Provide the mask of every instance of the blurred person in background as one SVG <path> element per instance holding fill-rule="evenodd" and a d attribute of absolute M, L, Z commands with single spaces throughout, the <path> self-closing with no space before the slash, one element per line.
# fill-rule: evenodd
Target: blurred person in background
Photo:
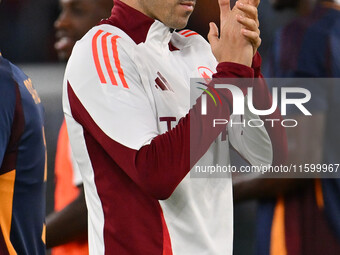
<path fill-rule="evenodd" d="M 16 63 L 38 63 L 56 60 L 56 55 L 53 48 L 54 38 L 53 23 L 57 16 L 58 12 L 57 3 L 59 2 L 55 0 L 5 0 L 1 6 L 0 27 L 0 47 L 2 50 L 10 60 Z M 38 87 L 38 82 L 34 84 Z"/>
<path fill-rule="evenodd" d="M 57 147 L 55 167 L 55 211 L 47 217 L 47 248 L 55 247 L 52 251 L 52 255 L 77 254 L 88 254 L 87 235 L 87 212 L 82 181 L 79 172 L 75 163 L 72 159 L 65 120 L 62 124 L 59 134 Z M 57 20 L 55 21 L 56 35 L 57 40 L 55 44 L 59 59 L 63 61 L 67 61 L 77 40 L 81 39 L 84 34 L 102 19 L 110 16 L 110 11 L 113 6 L 113 0 L 60 0 L 61 12 Z"/>
<path fill-rule="evenodd" d="M 0 169 L 0 255 L 13 254 L 34 254 L 41 255 L 45 254 L 45 196 L 46 180 L 47 176 L 46 171 L 46 150 L 44 132 L 44 119 L 43 115 L 44 111 L 40 99 L 29 78 L 17 67 L 2 56 L 0 51 Z"/>
<path fill-rule="evenodd" d="M 300 15 L 304 15 L 309 13 L 313 8 L 317 0 L 269 0 L 270 3 L 275 10 L 280 11 L 291 8 L 295 9 L 298 13 Z"/>
<path fill-rule="evenodd" d="M 259 205 L 258 216 L 257 245 L 257 254 L 262 255 L 331 255 L 340 254 L 340 179 L 278 179 L 240 178 L 234 180 L 234 198 L 235 202 L 253 199 L 263 199 Z M 278 31 L 273 46 L 267 76 L 283 78 L 296 77 L 311 77 L 315 78 L 340 77 L 340 1 L 319 1 L 313 9 L 315 1 L 302 0 L 298 1 L 278 1 L 272 1 L 276 8 L 293 7 L 302 15 Z M 305 163 L 320 164 L 338 164 L 340 152 L 340 137 L 338 133 L 340 126 L 338 119 L 340 112 L 340 103 L 338 99 L 340 92 L 340 86 L 335 84 L 318 84 L 314 86 L 305 86 L 316 100 L 312 100 L 309 108 L 313 116 L 304 116 L 293 111 L 288 112 L 289 118 L 297 120 L 299 124 L 296 128 L 287 129 L 289 152 L 288 162 L 297 165 Z"/>

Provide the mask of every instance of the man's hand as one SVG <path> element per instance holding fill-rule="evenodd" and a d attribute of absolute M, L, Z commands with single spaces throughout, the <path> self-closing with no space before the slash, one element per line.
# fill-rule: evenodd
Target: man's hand
<path fill-rule="evenodd" d="M 239 0 L 233 9 L 230 8 L 230 0 L 219 0 L 220 12 L 220 38 L 219 35 L 218 29 L 215 23 L 210 23 L 210 29 L 208 37 L 213 53 L 218 62 L 233 62 L 242 64 L 250 67 L 252 63 L 252 58 L 261 42 L 259 35 L 257 12 L 257 6 L 260 0 L 242 0 L 242 4 Z"/>
<path fill-rule="evenodd" d="M 245 1 L 242 2 L 238 1 L 236 5 L 239 10 L 243 12 L 243 16 L 242 13 L 237 15 L 237 19 L 239 23 L 241 23 L 244 27 L 242 30 L 242 34 L 251 42 L 253 46 L 254 54 L 253 53 L 254 56 L 261 43 L 260 32 L 259 27 L 258 12 L 257 7 L 261 1 L 257 0 L 253 0 Z M 247 2 L 248 2 L 248 4 L 244 4 L 243 2 Z"/>

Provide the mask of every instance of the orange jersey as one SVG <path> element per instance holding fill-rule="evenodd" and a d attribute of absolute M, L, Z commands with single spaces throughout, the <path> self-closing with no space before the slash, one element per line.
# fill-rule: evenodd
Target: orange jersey
<path fill-rule="evenodd" d="M 55 162 L 55 211 L 60 211 L 70 203 L 77 197 L 79 193 L 79 189 L 74 185 L 73 180 L 73 170 L 70 147 L 69 142 L 65 120 L 63 122 L 59 132 Z M 52 249 L 52 255 L 84 255 L 88 254 L 88 243 L 73 242 L 67 244 L 56 247 Z"/>

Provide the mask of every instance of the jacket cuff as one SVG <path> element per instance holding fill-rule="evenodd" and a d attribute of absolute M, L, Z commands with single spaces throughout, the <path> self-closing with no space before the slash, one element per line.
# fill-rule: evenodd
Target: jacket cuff
<path fill-rule="evenodd" d="M 256 52 L 256 53 L 253 58 L 252 64 L 252 68 L 254 71 L 254 77 L 256 78 L 260 76 L 261 74 L 261 69 L 262 59 L 260 54 L 258 53 L 260 52 Z"/>

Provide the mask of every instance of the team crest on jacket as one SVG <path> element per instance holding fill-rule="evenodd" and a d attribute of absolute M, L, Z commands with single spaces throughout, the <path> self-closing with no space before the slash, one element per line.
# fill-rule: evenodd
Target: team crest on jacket
<path fill-rule="evenodd" d="M 209 83 L 211 80 L 213 74 L 212 70 L 207 67 L 201 66 L 199 68 L 198 66 L 198 71 L 201 77 L 204 78 L 207 83 Z"/>

